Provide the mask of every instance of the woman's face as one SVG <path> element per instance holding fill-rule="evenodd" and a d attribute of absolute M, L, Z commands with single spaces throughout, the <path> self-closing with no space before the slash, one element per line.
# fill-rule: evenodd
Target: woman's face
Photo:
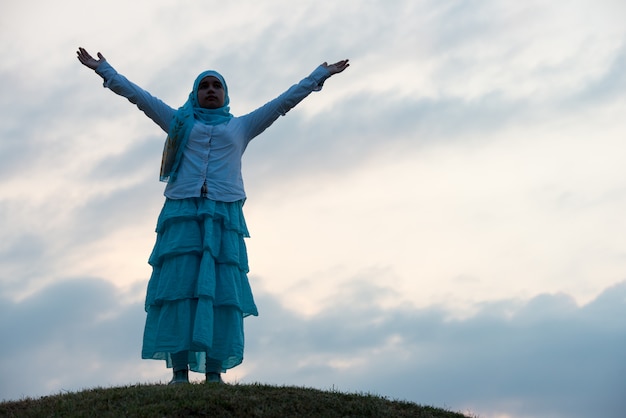
<path fill-rule="evenodd" d="M 213 76 L 207 76 L 201 80 L 198 86 L 198 102 L 201 107 L 209 109 L 214 109 L 222 107 L 224 105 L 225 95 L 224 87 L 219 79 Z"/>

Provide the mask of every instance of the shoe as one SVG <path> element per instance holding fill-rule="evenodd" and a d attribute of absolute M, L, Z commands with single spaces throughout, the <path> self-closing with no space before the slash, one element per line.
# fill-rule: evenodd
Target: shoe
<path fill-rule="evenodd" d="M 189 383 L 188 374 L 188 369 L 184 369 L 182 370 L 174 371 L 172 380 L 168 383 L 169 385 L 182 384 Z"/>
<path fill-rule="evenodd" d="M 206 373 L 206 383 L 211 383 L 224 384 L 224 382 L 221 378 L 221 374 L 220 373 L 212 372 L 208 372 L 210 373 Z"/>

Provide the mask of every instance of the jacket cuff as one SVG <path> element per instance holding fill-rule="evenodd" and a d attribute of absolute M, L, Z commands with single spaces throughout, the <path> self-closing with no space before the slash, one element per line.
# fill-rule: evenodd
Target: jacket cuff
<path fill-rule="evenodd" d="M 96 67 L 95 72 L 102 77 L 104 81 L 103 86 L 108 87 L 110 81 L 118 72 L 105 60 Z"/>
<path fill-rule="evenodd" d="M 325 81 L 330 77 L 330 73 L 327 69 L 320 65 L 311 73 L 309 77 L 315 81 L 316 87 L 312 91 L 320 91 L 322 88 Z"/>

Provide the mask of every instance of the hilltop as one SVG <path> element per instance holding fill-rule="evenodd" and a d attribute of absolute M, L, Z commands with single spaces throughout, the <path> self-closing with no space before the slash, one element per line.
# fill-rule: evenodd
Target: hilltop
<path fill-rule="evenodd" d="M 439 418 L 469 418 L 462 414 L 428 406 L 423 406 L 409 402 L 391 400 L 370 394 L 352 394 L 297 387 L 282 387 L 257 384 L 243 385 L 209 385 L 198 383 L 178 386 L 158 385 L 138 385 L 122 387 L 90 389 L 74 393 L 64 393 L 53 396 L 0 403 L 0 416 L 5 417 L 207 417 L 401 417 Z"/>

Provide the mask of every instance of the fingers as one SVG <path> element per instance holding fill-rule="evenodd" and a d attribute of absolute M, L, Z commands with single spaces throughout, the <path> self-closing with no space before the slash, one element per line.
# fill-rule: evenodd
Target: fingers
<path fill-rule="evenodd" d="M 103 55 L 99 52 L 97 53 L 98 59 L 93 58 L 85 48 L 79 47 L 77 53 L 77 57 L 80 62 L 84 65 L 90 68 L 95 70 L 97 66 L 106 60 Z"/>
<path fill-rule="evenodd" d="M 327 62 L 322 63 L 321 65 L 329 71 L 331 75 L 339 73 L 345 70 L 349 65 L 349 60 L 345 59 L 329 65 Z"/>
<path fill-rule="evenodd" d="M 80 47 L 79 48 L 77 52 L 77 57 L 83 64 L 92 59 L 93 59 L 91 56 L 84 48 Z"/>
<path fill-rule="evenodd" d="M 342 60 L 337 62 L 331 65 L 338 68 L 343 68 L 348 66 L 349 65 L 348 62 L 349 60 L 345 59 L 347 60 Z"/>
<path fill-rule="evenodd" d="M 345 70 L 349 65 L 349 60 L 345 59 L 328 66 L 330 68 L 332 68 L 331 72 L 335 73 L 339 73 Z"/>
<path fill-rule="evenodd" d="M 80 47 L 79 46 L 77 53 L 79 56 L 90 57 L 91 57 L 89 53 L 84 48 Z"/>
<path fill-rule="evenodd" d="M 77 53 L 78 56 L 88 60 L 94 60 L 94 58 L 89 54 L 87 50 L 81 47 L 79 47 Z M 99 60 L 106 60 L 104 56 L 99 52 L 97 54 Z"/>

